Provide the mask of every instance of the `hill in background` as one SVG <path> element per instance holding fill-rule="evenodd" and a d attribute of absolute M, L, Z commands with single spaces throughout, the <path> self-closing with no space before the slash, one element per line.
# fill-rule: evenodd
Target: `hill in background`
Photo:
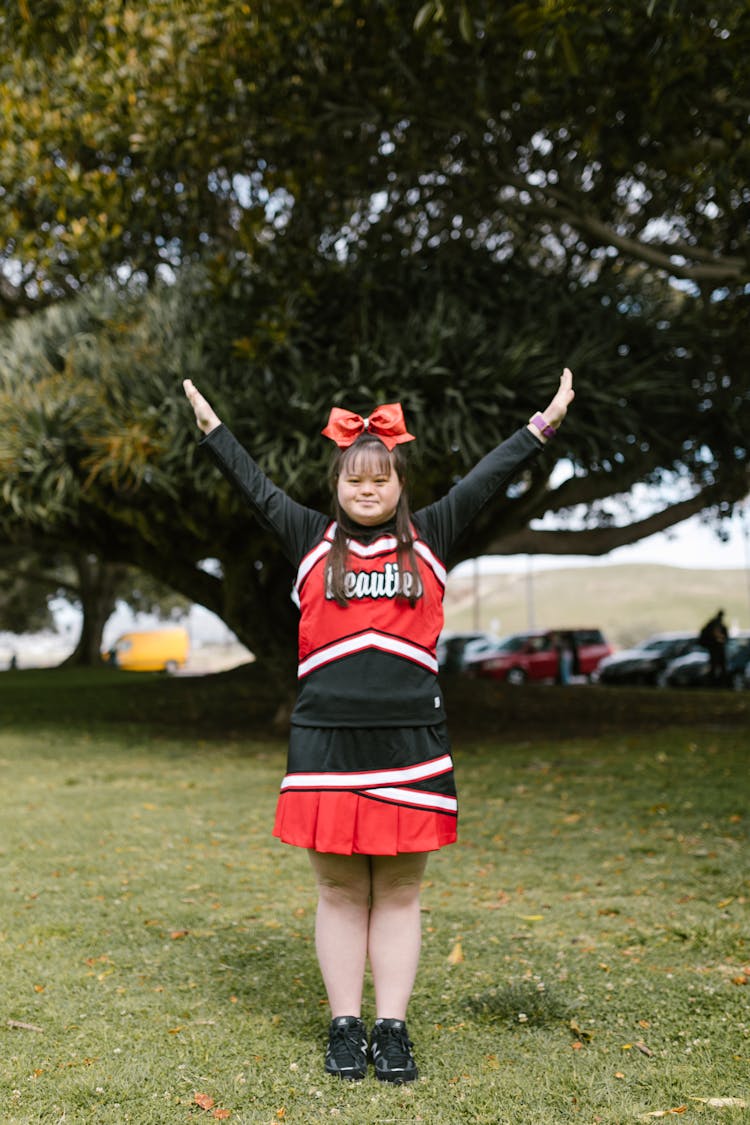
<path fill-rule="evenodd" d="M 445 602 L 447 631 L 462 631 L 476 628 L 499 636 L 529 628 L 600 627 L 611 644 L 625 648 L 658 631 L 698 629 L 721 607 L 731 629 L 750 629 L 750 573 L 743 569 L 699 570 L 652 564 L 637 564 L 600 567 L 551 569 L 521 573 L 481 574 L 476 582 L 472 576 L 449 577 Z"/>

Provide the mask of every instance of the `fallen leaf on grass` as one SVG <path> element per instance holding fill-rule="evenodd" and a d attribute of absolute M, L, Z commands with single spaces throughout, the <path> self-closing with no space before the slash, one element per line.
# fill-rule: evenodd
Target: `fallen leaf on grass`
<path fill-rule="evenodd" d="M 686 1105 L 680 1106 L 664 1110 L 656 1110 L 642 1115 L 638 1120 L 647 1121 L 672 1115 L 677 1115 L 685 1113 L 688 1110 Z"/>
<path fill-rule="evenodd" d="M 211 1117 L 217 1120 L 227 1120 L 231 1115 L 232 1110 L 225 1108 L 214 1108 L 215 1104 L 215 1100 L 211 1095 L 197 1092 L 194 1096 L 193 1102 L 205 1111 L 213 1110 Z"/>
<path fill-rule="evenodd" d="M 186 930 L 176 930 L 171 932 L 169 936 L 171 940 L 177 940 L 182 938 L 188 936 L 189 931 L 185 929 Z"/>
<path fill-rule="evenodd" d="M 695 1097 L 691 1096 L 691 1100 L 699 1102 L 713 1108 L 727 1108 L 731 1107 L 742 1108 L 747 1108 L 748 1103 L 743 1099 L 732 1097 Z"/>
<path fill-rule="evenodd" d="M 457 964 L 462 963 L 465 959 L 462 947 L 461 939 L 459 937 L 456 941 L 452 950 L 447 959 L 450 964 Z"/>
<path fill-rule="evenodd" d="M 10 1029 L 30 1031 L 39 1033 L 43 1033 L 43 1028 L 32 1024 L 11 1019 L 7 1021 L 7 1025 Z"/>
<path fill-rule="evenodd" d="M 575 1019 L 569 1021 L 569 1028 L 579 1041 L 583 1042 L 587 1042 L 591 1040 L 593 1036 L 592 1032 L 581 1028 Z"/>

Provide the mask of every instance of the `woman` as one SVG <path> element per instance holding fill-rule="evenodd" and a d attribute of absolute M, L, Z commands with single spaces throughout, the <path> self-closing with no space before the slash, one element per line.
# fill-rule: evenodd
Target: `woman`
<path fill-rule="evenodd" d="M 510 476 L 538 454 L 563 420 L 574 395 L 570 370 L 565 369 L 550 405 L 488 455 L 440 500 L 412 514 L 408 506 L 403 446 L 411 442 L 399 403 L 379 407 L 367 418 L 334 407 L 323 433 L 337 445 L 331 473 L 335 519 L 296 503 L 264 475 L 189 379 L 183 384 L 206 445 L 224 473 L 252 505 L 261 521 L 278 535 L 297 574 L 293 593 L 300 607 L 298 699 L 292 716 L 287 771 L 281 786 L 274 832 L 283 842 L 307 848 L 317 883 L 316 950 L 331 1009 L 325 1071 L 342 1079 L 364 1079 L 370 1054 L 377 1079 L 398 1084 L 419 1076 L 406 1025 L 407 1008 L 415 980 L 421 943 L 420 890 L 428 853 L 456 840 L 457 801 L 435 649 L 443 622 L 444 562 L 454 542 Z M 364 973 L 369 959 L 374 985 L 377 1015 L 369 1038 L 361 1013 Z"/>

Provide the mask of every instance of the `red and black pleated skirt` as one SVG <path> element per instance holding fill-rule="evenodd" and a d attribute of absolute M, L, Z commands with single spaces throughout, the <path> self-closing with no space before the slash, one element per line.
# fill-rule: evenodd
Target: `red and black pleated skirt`
<path fill-rule="evenodd" d="M 455 842 L 457 835 L 457 805 L 453 767 L 445 723 L 432 726 L 383 728 L 317 727 L 291 726 L 287 773 L 283 779 L 276 812 L 274 835 L 285 843 L 326 853 L 380 855 L 433 851 Z"/>

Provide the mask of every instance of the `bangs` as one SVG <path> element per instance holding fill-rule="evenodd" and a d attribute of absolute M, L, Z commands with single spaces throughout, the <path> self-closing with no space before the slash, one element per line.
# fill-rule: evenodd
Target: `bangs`
<path fill-rule="evenodd" d="M 389 476 L 395 469 L 393 457 L 383 443 L 378 439 L 368 441 L 356 442 L 341 452 L 339 464 L 339 475 L 355 474 L 378 475 Z"/>

